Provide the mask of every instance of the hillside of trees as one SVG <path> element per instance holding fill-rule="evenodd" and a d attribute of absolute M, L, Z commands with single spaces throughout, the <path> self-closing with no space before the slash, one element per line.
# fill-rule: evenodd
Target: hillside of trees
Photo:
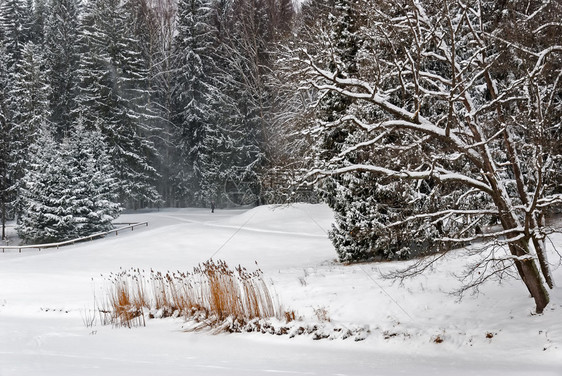
<path fill-rule="evenodd" d="M 275 165 L 273 120 L 278 96 L 270 78 L 274 46 L 291 30 L 296 12 L 291 1 L 141 0 L 107 0 L 83 2 L 76 0 L 0 0 L 0 90 L 1 164 L 0 199 L 3 227 L 8 219 L 18 218 L 21 236 L 29 242 L 58 240 L 83 232 L 82 227 L 101 230 L 124 208 L 198 206 L 208 206 L 212 200 L 220 207 L 260 204 L 283 200 L 277 193 L 280 179 L 270 179 L 268 171 Z"/>
<path fill-rule="evenodd" d="M 341 261 L 408 258 L 447 250 L 477 240 L 491 241 L 488 252 L 472 267 L 467 288 L 516 270 L 525 282 L 540 311 L 549 299 L 543 284 L 553 287 L 544 250 L 549 230 L 544 216 L 562 203 L 562 5 L 556 1 L 409 1 L 327 0 L 91 0 L 0 0 L 0 206 L 3 230 L 7 221 L 16 218 L 20 235 L 27 243 L 61 240 L 107 229 L 123 208 L 206 206 L 230 207 L 317 200 L 327 202 L 337 215 L 330 236 Z M 403 274 L 420 272 L 429 265 L 420 262 Z M 503 245 L 509 249 L 509 257 L 495 253 Z"/>

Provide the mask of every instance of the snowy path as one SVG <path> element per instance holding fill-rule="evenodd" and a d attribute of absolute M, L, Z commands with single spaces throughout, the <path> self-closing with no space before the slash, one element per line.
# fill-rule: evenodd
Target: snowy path
<path fill-rule="evenodd" d="M 301 205 L 291 208 L 217 211 L 214 215 L 203 209 L 168 210 L 123 215 L 119 222 L 149 221 L 149 227 L 90 242 L 53 250 L 0 254 L 0 376 L 27 375 L 222 375 L 235 376 L 258 375 L 490 375 L 562 375 L 562 295 L 559 288 L 552 292 L 553 301 L 548 312 L 540 316 L 530 316 L 531 303 L 523 296 L 516 280 L 499 287 L 493 284 L 478 297 L 467 297 L 459 304 L 444 291 L 453 283 L 448 270 L 408 282 L 401 286 L 377 278 L 377 269 L 391 268 L 393 264 L 342 266 L 334 262 L 335 254 L 324 232 L 331 224 L 330 212 L 323 206 Z M 182 321 L 177 319 L 150 320 L 144 328 L 128 329 L 97 325 L 91 328 L 84 325 L 87 310 L 93 307 L 94 293 L 103 294 L 103 275 L 132 267 L 160 270 L 187 270 L 214 254 L 232 265 L 241 264 L 252 268 L 255 261 L 273 283 L 282 303 L 312 323 L 315 309 L 325 308 L 333 325 L 367 325 L 373 333 L 364 341 L 314 341 L 308 336 L 293 338 L 256 334 L 229 334 L 189 333 L 182 331 Z M 458 259 L 448 260 L 447 269 L 460 268 Z M 430 340 L 437 333 L 446 341 L 438 345 Z M 562 274 L 560 268 L 554 273 L 560 285 Z M 484 338 L 488 330 L 496 336 L 492 339 Z M 385 293 L 400 303 L 404 313 Z"/>

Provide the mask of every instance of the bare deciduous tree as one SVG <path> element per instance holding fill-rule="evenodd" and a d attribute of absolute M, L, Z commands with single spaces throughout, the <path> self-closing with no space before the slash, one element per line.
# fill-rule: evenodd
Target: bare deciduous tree
<path fill-rule="evenodd" d="M 562 203 L 562 197 L 551 185 L 557 183 L 553 176 L 560 168 L 560 157 L 552 146 L 555 130 L 560 128 L 562 71 L 561 4 L 554 1 L 515 1 L 505 5 L 482 1 L 412 1 L 404 0 L 370 4 L 366 25 L 359 31 L 362 44 L 356 73 L 346 72 L 343 64 L 334 60 L 329 48 L 300 51 L 293 56 L 303 80 L 300 87 L 316 89 L 320 96 L 335 92 L 353 101 L 355 108 L 368 108 L 370 111 L 350 111 L 333 121 L 317 122 L 315 131 L 325 132 L 344 125 L 364 134 L 363 140 L 343 150 L 327 163 L 308 172 L 307 178 L 312 180 L 344 173 L 366 172 L 401 181 L 428 181 L 443 186 L 462 186 L 465 192 L 456 202 L 465 204 L 476 197 L 485 197 L 484 205 L 457 205 L 406 217 L 388 227 L 422 219 L 431 225 L 457 221 L 463 224 L 462 230 L 440 236 L 440 242 L 459 243 L 489 238 L 503 245 L 504 255 L 488 246 L 478 262 L 467 269 L 473 277 L 466 287 L 474 286 L 514 266 L 535 301 L 537 314 L 550 302 L 547 288 L 554 286 L 545 249 L 546 226 L 544 214 L 548 207 Z M 407 155 L 415 150 L 416 159 L 398 165 L 389 158 L 370 159 L 367 163 L 356 163 L 350 156 L 359 150 L 374 150 L 382 155 Z M 500 229 L 468 236 L 486 215 L 499 219 Z"/>

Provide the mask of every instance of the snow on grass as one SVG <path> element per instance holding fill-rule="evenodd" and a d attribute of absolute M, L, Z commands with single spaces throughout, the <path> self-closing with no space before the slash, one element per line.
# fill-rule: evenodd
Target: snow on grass
<path fill-rule="evenodd" d="M 339 264 L 326 234 L 334 218 L 326 206 L 301 204 L 288 207 L 261 207 L 250 210 L 218 210 L 213 214 L 204 209 L 169 209 L 156 212 L 144 211 L 123 214 L 116 222 L 148 221 L 150 225 L 103 239 L 52 250 L 0 253 L 0 375 L 187 375 L 265 375 L 275 373 L 294 375 L 393 375 L 397 374 L 512 375 L 562 375 L 562 290 L 558 287 L 551 291 L 551 302 L 543 315 L 532 315 L 533 304 L 520 280 L 486 284 L 478 295 L 466 295 L 461 301 L 448 293 L 460 284 L 452 275 L 461 271 L 466 261 L 462 250 L 451 253 L 426 274 L 400 283 L 381 278 L 379 274 L 394 270 L 406 263 Z M 132 268 L 161 271 L 187 271 L 212 256 L 234 266 L 239 264 L 251 270 L 259 267 L 286 310 L 292 310 L 302 319 L 291 328 L 318 326 L 326 333 L 348 329 L 363 333 L 361 338 L 314 341 L 312 335 L 290 337 L 253 333 L 212 335 L 206 331 L 194 333 L 184 331 L 190 325 L 178 318 L 148 320 L 146 327 L 127 329 L 101 325 L 97 319 L 93 326 L 87 325 L 94 314 L 94 296 L 99 301 L 106 292 L 104 275 Z M 558 284 L 562 283 L 562 268 L 556 268 L 553 273 Z M 554 234 L 553 241 L 562 249 L 562 235 Z"/>

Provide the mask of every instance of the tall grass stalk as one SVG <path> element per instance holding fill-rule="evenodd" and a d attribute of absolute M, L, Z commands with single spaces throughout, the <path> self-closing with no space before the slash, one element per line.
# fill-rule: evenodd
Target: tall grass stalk
<path fill-rule="evenodd" d="M 270 318 L 275 317 L 283 319 L 284 315 L 277 300 L 272 295 L 268 286 L 263 279 L 262 270 L 251 272 L 240 266 L 232 269 L 223 261 L 214 261 L 210 260 L 195 267 L 192 272 L 163 273 L 152 270 L 148 274 L 138 269 L 123 270 L 117 274 L 110 273 L 107 300 L 100 311 L 104 316 L 102 322 L 129 327 L 133 326 L 144 325 L 144 313 L 149 312 L 151 317 L 164 317 L 174 315 L 180 315 L 188 319 L 196 317 L 202 318 L 211 325 L 218 325 L 228 319 L 237 321 L 242 324 L 254 319 Z"/>

